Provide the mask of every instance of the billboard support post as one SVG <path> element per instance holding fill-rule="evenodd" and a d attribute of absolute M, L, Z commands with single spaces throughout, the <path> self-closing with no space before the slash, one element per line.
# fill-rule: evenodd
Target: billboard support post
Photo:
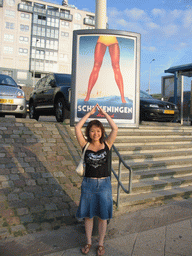
<path fill-rule="evenodd" d="M 106 17 L 106 0 L 96 0 L 96 4 L 95 15 L 96 19 L 95 28 L 98 29 L 106 29 L 107 18 Z"/>

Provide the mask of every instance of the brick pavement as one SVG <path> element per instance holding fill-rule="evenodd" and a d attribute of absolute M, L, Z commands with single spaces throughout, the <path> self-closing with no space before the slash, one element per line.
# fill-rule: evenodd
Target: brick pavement
<path fill-rule="evenodd" d="M 76 211 L 80 196 L 80 192 L 81 178 L 74 172 L 75 167 L 79 160 L 79 149 L 73 138 L 69 136 L 69 132 L 66 126 L 62 124 L 45 122 L 38 122 L 34 120 L 9 118 L 0 118 L 0 238 L 23 235 L 31 232 L 45 230 L 55 230 L 67 224 L 72 224 L 76 222 L 74 215 Z"/>

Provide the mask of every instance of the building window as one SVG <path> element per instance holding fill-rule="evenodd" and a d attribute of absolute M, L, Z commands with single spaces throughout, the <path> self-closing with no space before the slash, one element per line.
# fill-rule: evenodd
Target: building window
<path fill-rule="evenodd" d="M 58 50 L 58 41 L 50 40 L 46 40 L 46 48 L 56 50 Z"/>
<path fill-rule="evenodd" d="M 30 26 L 26 25 L 21 24 L 20 27 L 20 31 L 24 32 L 28 32 L 29 31 L 29 27 Z"/>
<path fill-rule="evenodd" d="M 6 22 L 5 25 L 6 29 L 14 29 L 14 25 L 16 24 L 10 22 Z"/>
<path fill-rule="evenodd" d="M 38 39 L 34 37 L 32 39 L 32 46 L 37 47 L 45 48 L 45 39 L 44 39 L 40 38 L 42 39 L 38 38 Z"/>
<path fill-rule="evenodd" d="M 14 18 L 15 16 L 15 11 L 7 10 L 5 10 L 5 16 Z"/>
<path fill-rule="evenodd" d="M 80 21 L 82 18 L 81 14 L 79 13 L 75 13 L 75 20 L 76 20 Z"/>
<path fill-rule="evenodd" d="M 57 27 L 58 29 L 59 25 L 59 19 L 55 18 L 52 18 L 48 17 L 47 20 L 47 24 L 48 26 Z"/>
<path fill-rule="evenodd" d="M 13 71 L 11 70 L 4 70 L 3 69 L 2 74 L 7 75 L 13 77 Z"/>
<path fill-rule="evenodd" d="M 19 48 L 19 55 L 27 55 L 28 53 L 28 49 L 23 48 Z"/>
<path fill-rule="evenodd" d="M 33 35 L 36 35 L 45 37 L 45 28 L 34 25 L 33 28 Z"/>
<path fill-rule="evenodd" d="M 64 37 L 69 37 L 69 33 L 67 32 L 61 32 L 61 36 Z"/>
<path fill-rule="evenodd" d="M 57 56 L 58 56 L 57 52 L 53 51 L 46 51 L 45 55 L 45 59 L 51 61 L 57 61 Z"/>
<path fill-rule="evenodd" d="M 20 16 L 22 19 L 29 20 L 30 16 L 30 15 L 25 13 L 21 13 L 21 16 Z"/>
<path fill-rule="evenodd" d="M 33 19 L 33 23 L 36 23 L 40 25 L 46 25 L 46 16 L 42 15 L 40 15 L 34 14 Z"/>
<path fill-rule="evenodd" d="M 81 25 L 79 24 L 74 24 L 73 27 L 74 31 L 75 30 L 81 29 Z"/>
<path fill-rule="evenodd" d="M 61 21 L 61 26 L 67 28 L 69 28 L 69 22 L 65 21 Z"/>
<path fill-rule="evenodd" d="M 4 47 L 4 53 L 13 54 L 13 47 L 5 46 Z"/>
<path fill-rule="evenodd" d="M 46 32 L 47 30 L 46 36 L 49 37 L 58 39 L 59 35 L 59 31 L 55 29 L 47 28 Z"/>
<path fill-rule="evenodd" d="M 8 34 L 4 34 L 4 41 L 6 41 L 13 42 L 14 40 L 14 35 Z"/>
<path fill-rule="evenodd" d="M 43 59 L 45 58 L 45 51 L 36 49 L 32 49 L 32 58 Z"/>
<path fill-rule="evenodd" d="M 27 37 L 20 36 L 19 39 L 20 44 L 21 43 L 25 43 L 26 45 L 29 41 L 29 38 Z"/>

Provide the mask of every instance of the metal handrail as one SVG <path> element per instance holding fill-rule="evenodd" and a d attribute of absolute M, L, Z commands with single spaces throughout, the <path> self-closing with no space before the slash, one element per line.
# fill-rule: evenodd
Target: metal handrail
<path fill-rule="evenodd" d="M 117 180 L 118 184 L 117 189 L 117 201 L 116 205 L 118 209 L 119 206 L 120 200 L 120 187 L 122 188 L 124 192 L 128 194 L 131 193 L 132 189 L 132 168 L 126 164 L 126 163 L 122 158 L 122 157 L 116 147 L 113 145 L 112 147 L 115 152 L 119 158 L 119 163 L 118 172 L 118 176 L 112 167 L 112 162 L 111 165 L 111 171 L 112 171 L 114 175 Z M 128 169 L 129 171 L 129 180 L 128 189 L 125 188 L 121 181 L 121 168 L 123 163 L 124 167 Z"/>

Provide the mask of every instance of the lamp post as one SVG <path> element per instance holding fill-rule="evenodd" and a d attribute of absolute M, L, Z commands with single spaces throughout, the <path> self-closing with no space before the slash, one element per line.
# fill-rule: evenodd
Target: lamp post
<path fill-rule="evenodd" d="M 35 78 L 36 64 L 36 53 L 37 43 L 39 40 L 40 39 L 36 39 L 35 48 L 35 54 L 34 63 L 33 76 L 33 88 L 35 84 Z"/>
<path fill-rule="evenodd" d="M 150 95 L 150 80 L 151 68 L 151 64 L 154 60 L 155 62 L 155 59 L 152 59 L 151 63 L 150 61 L 149 72 L 149 79 L 148 92 Z"/>

